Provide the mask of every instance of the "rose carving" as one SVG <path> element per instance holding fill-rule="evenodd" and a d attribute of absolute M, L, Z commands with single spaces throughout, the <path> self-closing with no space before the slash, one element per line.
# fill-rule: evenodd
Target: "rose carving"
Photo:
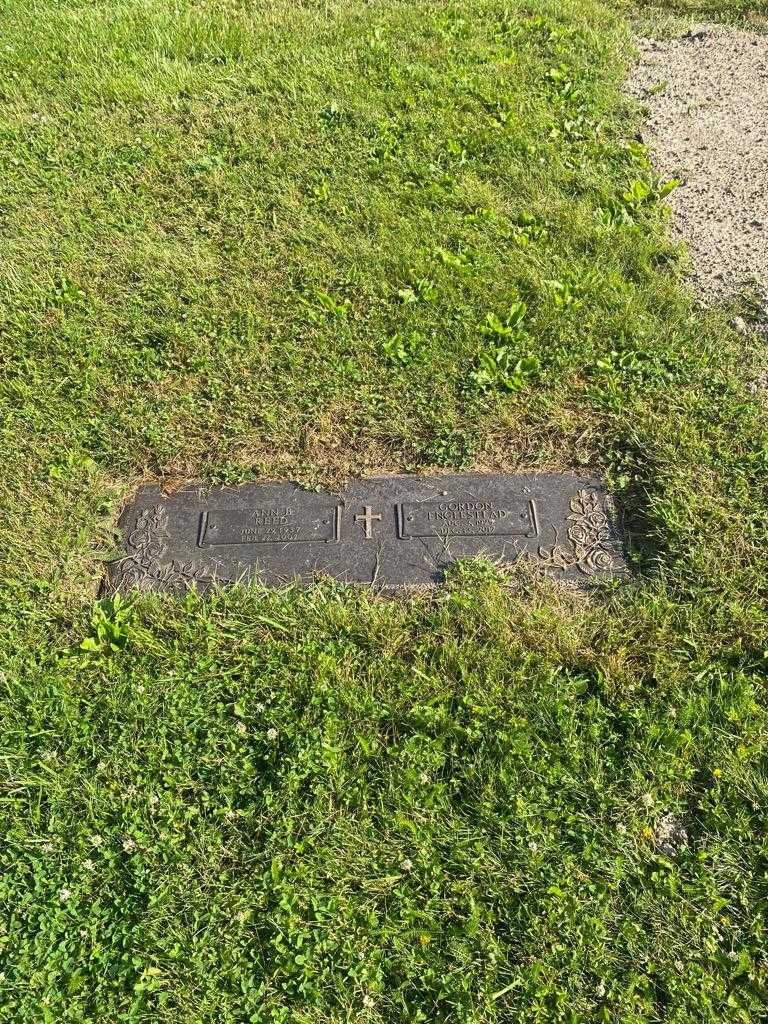
<path fill-rule="evenodd" d="M 570 500 L 568 522 L 568 547 L 557 544 L 548 550 L 542 547 L 538 549 L 538 560 L 547 567 L 565 571 L 574 567 L 586 575 L 609 571 L 615 567 L 615 559 L 610 547 L 610 529 L 608 517 L 600 506 L 598 492 L 581 490 Z"/>

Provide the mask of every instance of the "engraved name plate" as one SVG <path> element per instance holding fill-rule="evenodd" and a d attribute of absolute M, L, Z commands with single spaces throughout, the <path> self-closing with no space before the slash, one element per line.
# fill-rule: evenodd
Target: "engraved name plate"
<path fill-rule="evenodd" d="M 328 506 L 319 510 L 304 509 L 297 505 L 285 505 L 275 504 L 239 510 L 214 509 L 203 513 L 200 518 L 199 546 L 264 544 L 336 540 L 338 535 L 339 510 L 337 506 Z"/>
<path fill-rule="evenodd" d="M 539 533 L 534 501 L 518 499 L 507 501 L 476 499 L 446 500 L 400 504 L 398 512 L 400 538 L 431 537 L 511 536 L 534 537 Z"/>

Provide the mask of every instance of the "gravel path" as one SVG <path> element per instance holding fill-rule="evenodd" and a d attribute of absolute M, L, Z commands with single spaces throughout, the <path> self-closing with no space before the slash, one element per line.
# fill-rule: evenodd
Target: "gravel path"
<path fill-rule="evenodd" d="M 664 178 L 681 178 L 684 184 L 671 194 L 673 234 L 686 240 L 692 253 L 694 283 L 701 295 L 711 300 L 731 296 L 754 280 L 768 288 L 768 36 L 717 26 L 703 26 L 680 38 L 667 41 L 639 40 L 641 58 L 631 76 L 627 90 L 651 110 L 642 136 Z"/>

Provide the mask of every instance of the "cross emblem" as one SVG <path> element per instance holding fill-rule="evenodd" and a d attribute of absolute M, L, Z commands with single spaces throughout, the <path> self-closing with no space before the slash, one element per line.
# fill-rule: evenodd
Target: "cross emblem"
<path fill-rule="evenodd" d="M 366 505 L 364 508 L 364 514 L 355 516 L 355 523 L 359 523 L 364 526 L 365 539 L 372 539 L 372 525 L 374 521 L 381 521 L 381 514 L 372 514 L 372 508 Z"/>

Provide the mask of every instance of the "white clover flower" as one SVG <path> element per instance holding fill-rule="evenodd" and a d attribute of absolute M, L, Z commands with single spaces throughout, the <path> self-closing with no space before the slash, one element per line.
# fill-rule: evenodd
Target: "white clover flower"
<path fill-rule="evenodd" d="M 413 867 L 413 863 L 409 858 L 405 858 L 400 865 L 401 870 L 405 872 L 410 872 Z"/>
<path fill-rule="evenodd" d="M 103 837 L 97 834 L 89 835 L 89 840 L 92 845 L 97 848 L 102 846 L 104 842 Z"/>
<path fill-rule="evenodd" d="M 260 713 L 264 712 L 266 706 L 262 703 L 257 703 L 255 707 L 256 711 Z"/>
<path fill-rule="evenodd" d="M 421 783 L 425 785 L 429 783 L 430 782 L 430 778 L 429 777 L 426 773 L 422 772 L 419 777 Z"/>
<path fill-rule="evenodd" d="M 82 866 L 85 870 L 89 871 L 93 871 L 95 867 L 94 863 L 91 859 L 87 859 L 82 862 Z"/>
<path fill-rule="evenodd" d="M 158 804 L 160 800 L 159 796 L 156 794 L 151 794 L 149 797 L 149 805 L 154 806 Z"/>
<path fill-rule="evenodd" d="M 136 692 L 142 695 L 145 691 L 145 687 L 143 684 L 139 684 L 136 688 Z"/>
<path fill-rule="evenodd" d="M 246 725 L 242 721 L 238 721 L 235 726 L 236 732 L 242 735 L 246 733 L 247 731 Z"/>
<path fill-rule="evenodd" d="M 601 998 L 606 994 L 606 987 L 603 981 L 601 980 L 596 989 L 596 997 Z"/>
<path fill-rule="evenodd" d="M 136 850 L 137 845 L 134 839 L 129 837 L 123 841 L 122 848 L 126 853 L 130 853 Z"/>
<path fill-rule="evenodd" d="M 279 734 L 277 729 L 271 727 L 266 734 L 267 739 L 271 742 L 273 742 L 277 740 Z"/>
<path fill-rule="evenodd" d="M 375 1000 L 373 998 L 370 994 L 366 994 L 363 998 L 362 1002 L 364 1007 L 368 1008 L 372 1008 L 375 1004 Z"/>
<path fill-rule="evenodd" d="M 58 896 L 60 901 L 64 902 L 68 900 L 71 896 L 71 889 L 64 887 L 59 890 Z"/>
<path fill-rule="evenodd" d="M 654 803 L 654 799 L 651 793 L 647 792 L 641 795 L 640 801 L 642 805 L 646 808 L 651 808 Z"/>
<path fill-rule="evenodd" d="M 627 826 L 623 822 L 619 822 L 616 826 L 616 832 L 621 835 L 626 834 L 627 830 Z"/>
<path fill-rule="evenodd" d="M 534 840 L 530 840 L 527 845 L 530 851 L 534 852 L 538 851 L 538 845 Z"/>

